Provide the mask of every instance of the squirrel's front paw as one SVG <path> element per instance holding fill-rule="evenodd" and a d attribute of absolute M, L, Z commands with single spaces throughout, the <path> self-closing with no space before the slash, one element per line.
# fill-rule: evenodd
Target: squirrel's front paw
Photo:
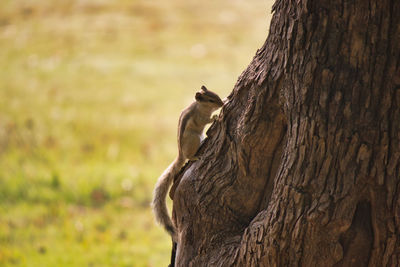
<path fill-rule="evenodd" d="M 191 158 L 188 159 L 191 161 L 196 161 L 200 159 L 198 156 L 194 156 Z"/>

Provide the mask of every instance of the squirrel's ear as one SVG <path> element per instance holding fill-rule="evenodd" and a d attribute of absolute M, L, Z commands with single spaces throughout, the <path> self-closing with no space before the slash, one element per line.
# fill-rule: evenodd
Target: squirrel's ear
<path fill-rule="evenodd" d="M 197 101 L 202 101 L 203 99 L 203 97 L 201 93 L 199 92 L 198 91 L 195 95 L 196 102 Z"/>
<path fill-rule="evenodd" d="M 202 91 L 207 91 L 207 88 L 203 85 L 201 88 Z"/>

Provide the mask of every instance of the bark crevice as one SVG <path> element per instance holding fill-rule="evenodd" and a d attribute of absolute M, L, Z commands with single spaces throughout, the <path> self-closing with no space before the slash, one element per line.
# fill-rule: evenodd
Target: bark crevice
<path fill-rule="evenodd" d="M 338 266 L 352 266 L 356 265 L 361 267 L 364 266 L 368 266 L 369 260 L 371 254 L 373 243 L 373 233 L 371 219 L 371 206 L 369 202 L 365 201 L 361 201 L 357 205 L 351 225 L 348 230 L 340 235 L 339 240 L 343 250 L 343 259 L 335 265 Z"/>

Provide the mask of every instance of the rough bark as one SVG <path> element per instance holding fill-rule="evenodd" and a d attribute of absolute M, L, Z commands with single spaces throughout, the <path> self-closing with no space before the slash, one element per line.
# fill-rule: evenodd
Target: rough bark
<path fill-rule="evenodd" d="M 240 77 L 220 115 L 220 120 L 211 127 L 206 140 L 199 152 L 201 159 L 185 166 L 174 194 L 174 220 L 179 232 L 177 266 L 400 266 L 400 1 L 396 0 L 286 0 L 278 0 L 273 7 L 274 14 L 266 42 Z"/>

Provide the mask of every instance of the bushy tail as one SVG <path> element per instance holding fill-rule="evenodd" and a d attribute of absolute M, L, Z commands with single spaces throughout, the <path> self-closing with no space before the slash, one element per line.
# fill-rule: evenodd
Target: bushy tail
<path fill-rule="evenodd" d="M 178 156 L 168 167 L 162 174 L 159 178 L 156 184 L 153 195 L 152 206 L 156 221 L 162 225 L 171 236 L 174 241 L 176 241 L 176 233 L 167 209 L 166 203 L 166 199 L 168 192 L 168 190 L 172 183 L 174 178 L 184 164 L 185 160 Z"/>

